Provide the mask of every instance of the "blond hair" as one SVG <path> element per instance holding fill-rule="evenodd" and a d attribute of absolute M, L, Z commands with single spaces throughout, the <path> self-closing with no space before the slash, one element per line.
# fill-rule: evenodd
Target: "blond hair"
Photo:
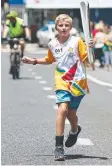
<path fill-rule="evenodd" d="M 67 20 L 65 21 L 69 22 L 69 23 L 72 27 L 72 19 L 69 15 L 65 14 L 60 14 L 60 15 L 56 17 L 55 21 L 55 25 L 57 28 L 57 24 L 58 24 L 60 20 Z"/>

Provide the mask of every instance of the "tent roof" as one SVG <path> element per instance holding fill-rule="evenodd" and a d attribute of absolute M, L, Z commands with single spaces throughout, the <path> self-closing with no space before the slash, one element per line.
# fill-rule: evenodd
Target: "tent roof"
<path fill-rule="evenodd" d="M 80 4 L 81 0 L 26 0 L 26 8 L 33 8 L 37 9 L 35 8 L 44 9 L 53 9 L 70 8 L 74 9 L 72 8 L 80 8 Z M 88 0 L 90 8 L 112 8 L 112 0 Z"/>

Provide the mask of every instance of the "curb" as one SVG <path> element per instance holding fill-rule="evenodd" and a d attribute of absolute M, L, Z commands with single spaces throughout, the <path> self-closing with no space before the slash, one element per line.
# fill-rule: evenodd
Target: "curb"
<path fill-rule="evenodd" d="M 101 81 L 94 77 L 88 74 L 87 73 L 87 78 L 91 81 L 102 86 L 111 87 L 112 89 L 112 84 L 110 83 L 106 83 L 108 82 Z"/>

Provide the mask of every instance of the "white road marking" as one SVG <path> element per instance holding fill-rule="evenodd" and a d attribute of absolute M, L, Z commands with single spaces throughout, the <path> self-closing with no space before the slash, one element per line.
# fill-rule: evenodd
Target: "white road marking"
<path fill-rule="evenodd" d="M 112 92 L 112 89 L 109 89 L 110 92 Z"/>
<path fill-rule="evenodd" d="M 40 76 L 35 76 L 35 79 L 42 79 L 42 77 Z"/>
<path fill-rule="evenodd" d="M 78 138 L 76 145 L 91 145 L 92 147 L 93 144 L 91 140 L 87 138 Z"/>
<path fill-rule="evenodd" d="M 32 69 L 28 69 L 28 71 L 32 71 Z"/>
<path fill-rule="evenodd" d="M 43 80 L 44 81 L 39 81 L 40 84 L 46 84 L 47 82 Z"/>
<path fill-rule="evenodd" d="M 54 99 L 56 99 L 56 96 L 54 95 L 48 95 L 47 98 Z"/>
<path fill-rule="evenodd" d="M 112 87 L 112 84 L 110 83 L 104 82 L 99 80 L 94 77 L 90 76 L 92 75 L 87 75 L 87 78 L 92 81 L 98 84 L 103 86 Z"/>
<path fill-rule="evenodd" d="M 36 75 L 36 72 L 32 72 L 32 75 Z"/>
<path fill-rule="evenodd" d="M 52 87 L 44 87 L 43 89 L 46 91 L 48 91 L 52 90 Z"/>

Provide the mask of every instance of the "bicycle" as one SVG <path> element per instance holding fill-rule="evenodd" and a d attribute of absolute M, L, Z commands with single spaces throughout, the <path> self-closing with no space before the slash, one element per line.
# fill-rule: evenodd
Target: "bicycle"
<path fill-rule="evenodd" d="M 11 65 L 10 74 L 12 74 L 12 78 L 15 79 L 19 79 L 20 77 L 20 70 L 21 56 L 21 49 L 20 42 L 19 41 L 24 39 L 12 38 L 14 39 L 7 39 L 8 41 L 8 43 L 10 46 L 11 51 L 10 56 L 10 61 Z"/>

